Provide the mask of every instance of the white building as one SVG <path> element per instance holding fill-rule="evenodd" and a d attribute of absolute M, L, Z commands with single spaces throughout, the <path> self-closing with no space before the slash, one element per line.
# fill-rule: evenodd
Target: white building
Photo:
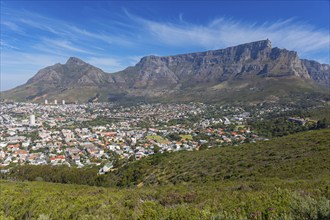
<path fill-rule="evenodd" d="M 48 100 L 46 99 L 45 101 L 45 105 L 48 105 Z"/>
<path fill-rule="evenodd" d="M 57 104 L 57 100 L 55 98 L 54 103 L 56 106 Z"/>
<path fill-rule="evenodd" d="M 35 125 L 35 115 L 30 115 L 30 119 L 29 123 L 31 126 Z"/>
<path fill-rule="evenodd" d="M 65 100 L 62 100 L 62 104 L 65 105 Z"/>

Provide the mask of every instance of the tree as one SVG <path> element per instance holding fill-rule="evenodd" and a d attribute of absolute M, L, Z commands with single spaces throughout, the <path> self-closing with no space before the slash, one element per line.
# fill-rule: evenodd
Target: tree
<path fill-rule="evenodd" d="M 155 154 L 159 153 L 161 148 L 157 145 L 154 145 L 154 152 Z"/>
<path fill-rule="evenodd" d="M 325 128 L 328 126 L 328 123 L 326 118 L 324 118 L 322 119 L 317 121 L 316 129 L 320 129 Z"/>
<path fill-rule="evenodd" d="M 177 133 L 171 133 L 166 136 L 169 140 L 174 141 L 180 141 L 181 140 L 181 136 Z"/>

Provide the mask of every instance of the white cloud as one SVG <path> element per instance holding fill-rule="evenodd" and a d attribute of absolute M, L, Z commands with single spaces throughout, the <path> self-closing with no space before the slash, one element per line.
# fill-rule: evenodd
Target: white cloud
<path fill-rule="evenodd" d="M 318 29 L 311 26 L 292 19 L 282 20 L 275 22 L 266 22 L 261 24 L 253 23 L 247 23 L 223 18 L 215 19 L 205 25 L 190 24 L 186 22 L 174 23 L 168 23 L 158 22 L 141 18 L 131 14 L 125 10 L 126 15 L 134 21 L 140 24 L 154 39 L 171 46 L 181 47 L 198 46 L 207 49 L 218 49 L 239 44 L 265 39 L 270 39 L 274 45 L 279 47 L 297 51 L 300 55 L 305 56 L 312 52 L 319 51 L 329 54 L 330 35 L 327 29 Z"/>
<path fill-rule="evenodd" d="M 1 49 L 7 48 L 15 50 L 19 49 L 18 48 L 6 42 L 1 39 L 0 40 L 0 45 Z"/>
<path fill-rule="evenodd" d="M 67 28 L 72 31 L 72 34 L 76 35 L 74 36 L 86 37 L 90 39 L 92 38 L 93 39 L 100 40 L 108 44 L 113 44 L 125 46 L 132 46 L 133 44 L 133 42 L 129 40 L 122 36 L 119 36 L 101 33 L 95 33 L 73 26 L 67 25 Z"/>
<path fill-rule="evenodd" d="M 24 33 L 24 31 L 19 26 L 12 22 L 8 21 L 1 21 L 1 24 L 5 26 L 13 31 L 20 33 Z"/>
<path fill-rule="evenodd" d="M 69 49 L 72 45 L 84 42 L 86 44 L 95 42 L 97 40 L 109 45 L 112 45 L 129 47 L 134 45 L 134 42 L 127 38 L 127 36 L 121 35 L 120 36 L 119 32 L 114 33 L 111 31 L 111 27 L 105 28 L 100 31 L 99 29 L 95 30 L 87 29 L 79 27 L 71 23 L 65 22 L 65 21 L 44 16 L 40 14 L 29 11 L 23 10 L 17 10 L 5 8 L 4 12 L 11 15 L 9 16 L 4 16 L 1 22 L 1 25 L 6 27 L 17 32 L 20 31 L 20 34 L 30 39 L 39 39 L 44 36 L 51 37 L 64 40 L 70 40 L 70 43 L 66 42 L 62 42 L 62 45 Z M 31 34 L 27 34 L 28 29 L 43 31 L 44 32 L 37 35 Z M 74 50 L 76 49 L 70 48 Z"/>
<path fill-rule="evenodd" d="M 67 40 L 57 39 L 58 40 L 48 39 L 44 39 L 45 43 L 52 47 L 67 50 L 73 52 L 85 53 L 88 54 L 94 54 L 93 52 L 85 50 L 86 49 L 75 47 L 77 46 L 73 46 L 71 42 Z"/>

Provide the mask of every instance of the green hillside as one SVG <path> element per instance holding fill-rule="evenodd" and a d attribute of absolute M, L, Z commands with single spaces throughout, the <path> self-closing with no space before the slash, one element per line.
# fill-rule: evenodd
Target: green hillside
<path fill-rule="evenodd" d="M 322 130 L 305 132 L 267 141 L 233 147 L 216 148 L 193 152 L 183 152 L 153 156 L 124 165 L 120 165 L 119 169 L 109 174 L 97 177 L 90 174 L 83 178 L 87 184 L 94 185 L 113 186 L 109 187 L 89 186 L 40 182 L 18 182 L 5 180 L 1 182 L 0 211 L 0 219 L 157 219 L 330 219 L 330 194 L 329 190 L 330 180 L 330 129 Z M 54 168 L 49 172 L 39 173 L 42 180 L 81 183 L 78 177 L 72 178 L 73 174 L 60 173 Z M 35 168 L 23 167 L 10 175 L 10 179 L 17 179 L 21 173 L 21 179 L 26 179 L 39 169 L 47 169 L 35 166 Z M 46 179 L 47 174 L 54 179 Z"/>
<path fill-rule="evenodd" d="M 257 180 L 265 178 L 276 178 L 289 180 L 306 179 L 318 179 L 325 176 L 330 173 L 330 130 L 321 130 L 301 133 L 267 141 L 259 142 L 252 144 L 246 144 L 235 147 L 228 147 L 216 148 L 195 152 L 182 152 L 166 155 L 158 155 L 134 162 L 118 170 L 116 176 L 120 180 L 119 185 L 126 186 L 140 184 L 156 184 L 160 185 L 171 184 L 176 184 L 186 182 L 196 182 L 201 183 L 213 181 L 236 180 Z M 116 177 L 111 176 L 112 180 Z"/>

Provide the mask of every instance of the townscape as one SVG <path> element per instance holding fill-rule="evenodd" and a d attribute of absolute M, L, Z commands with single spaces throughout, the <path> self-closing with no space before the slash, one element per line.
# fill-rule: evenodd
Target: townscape
<path fill-rule="evenodd" d="M 0 127 L 1 131 L 0 144 L 0 158 L 1 166 L 7 166 L 11 164 L 22 164 L 43 165 L 43 164 L 76 166 L 81 167 L 92 164 L 111 163 L 115 159 L 126 158 L 137 159 L 157 153 L 170 152 L 184 150 L 191 151 L 216 146 L 236 145 L 241 143 L 252 142 L 265 139 L 255 134 L 246 123 L 252 117 L 262 118 L 264 114 L 271 112 L 280 112 L 291 110 L 287 108 L 274 107 L 270 109 L 259 108 L 253 113 L 246 111 L 241 107 L 223 106 L 216 106 L 199 103 L 177 104 L 142 104 L 126 107 L 108 103 L 66 104 L 64 100 L 58 105 L 56 100 L 50 103 L 46 100 L 44 104 L 20 103 L 1 103 Z"/>

